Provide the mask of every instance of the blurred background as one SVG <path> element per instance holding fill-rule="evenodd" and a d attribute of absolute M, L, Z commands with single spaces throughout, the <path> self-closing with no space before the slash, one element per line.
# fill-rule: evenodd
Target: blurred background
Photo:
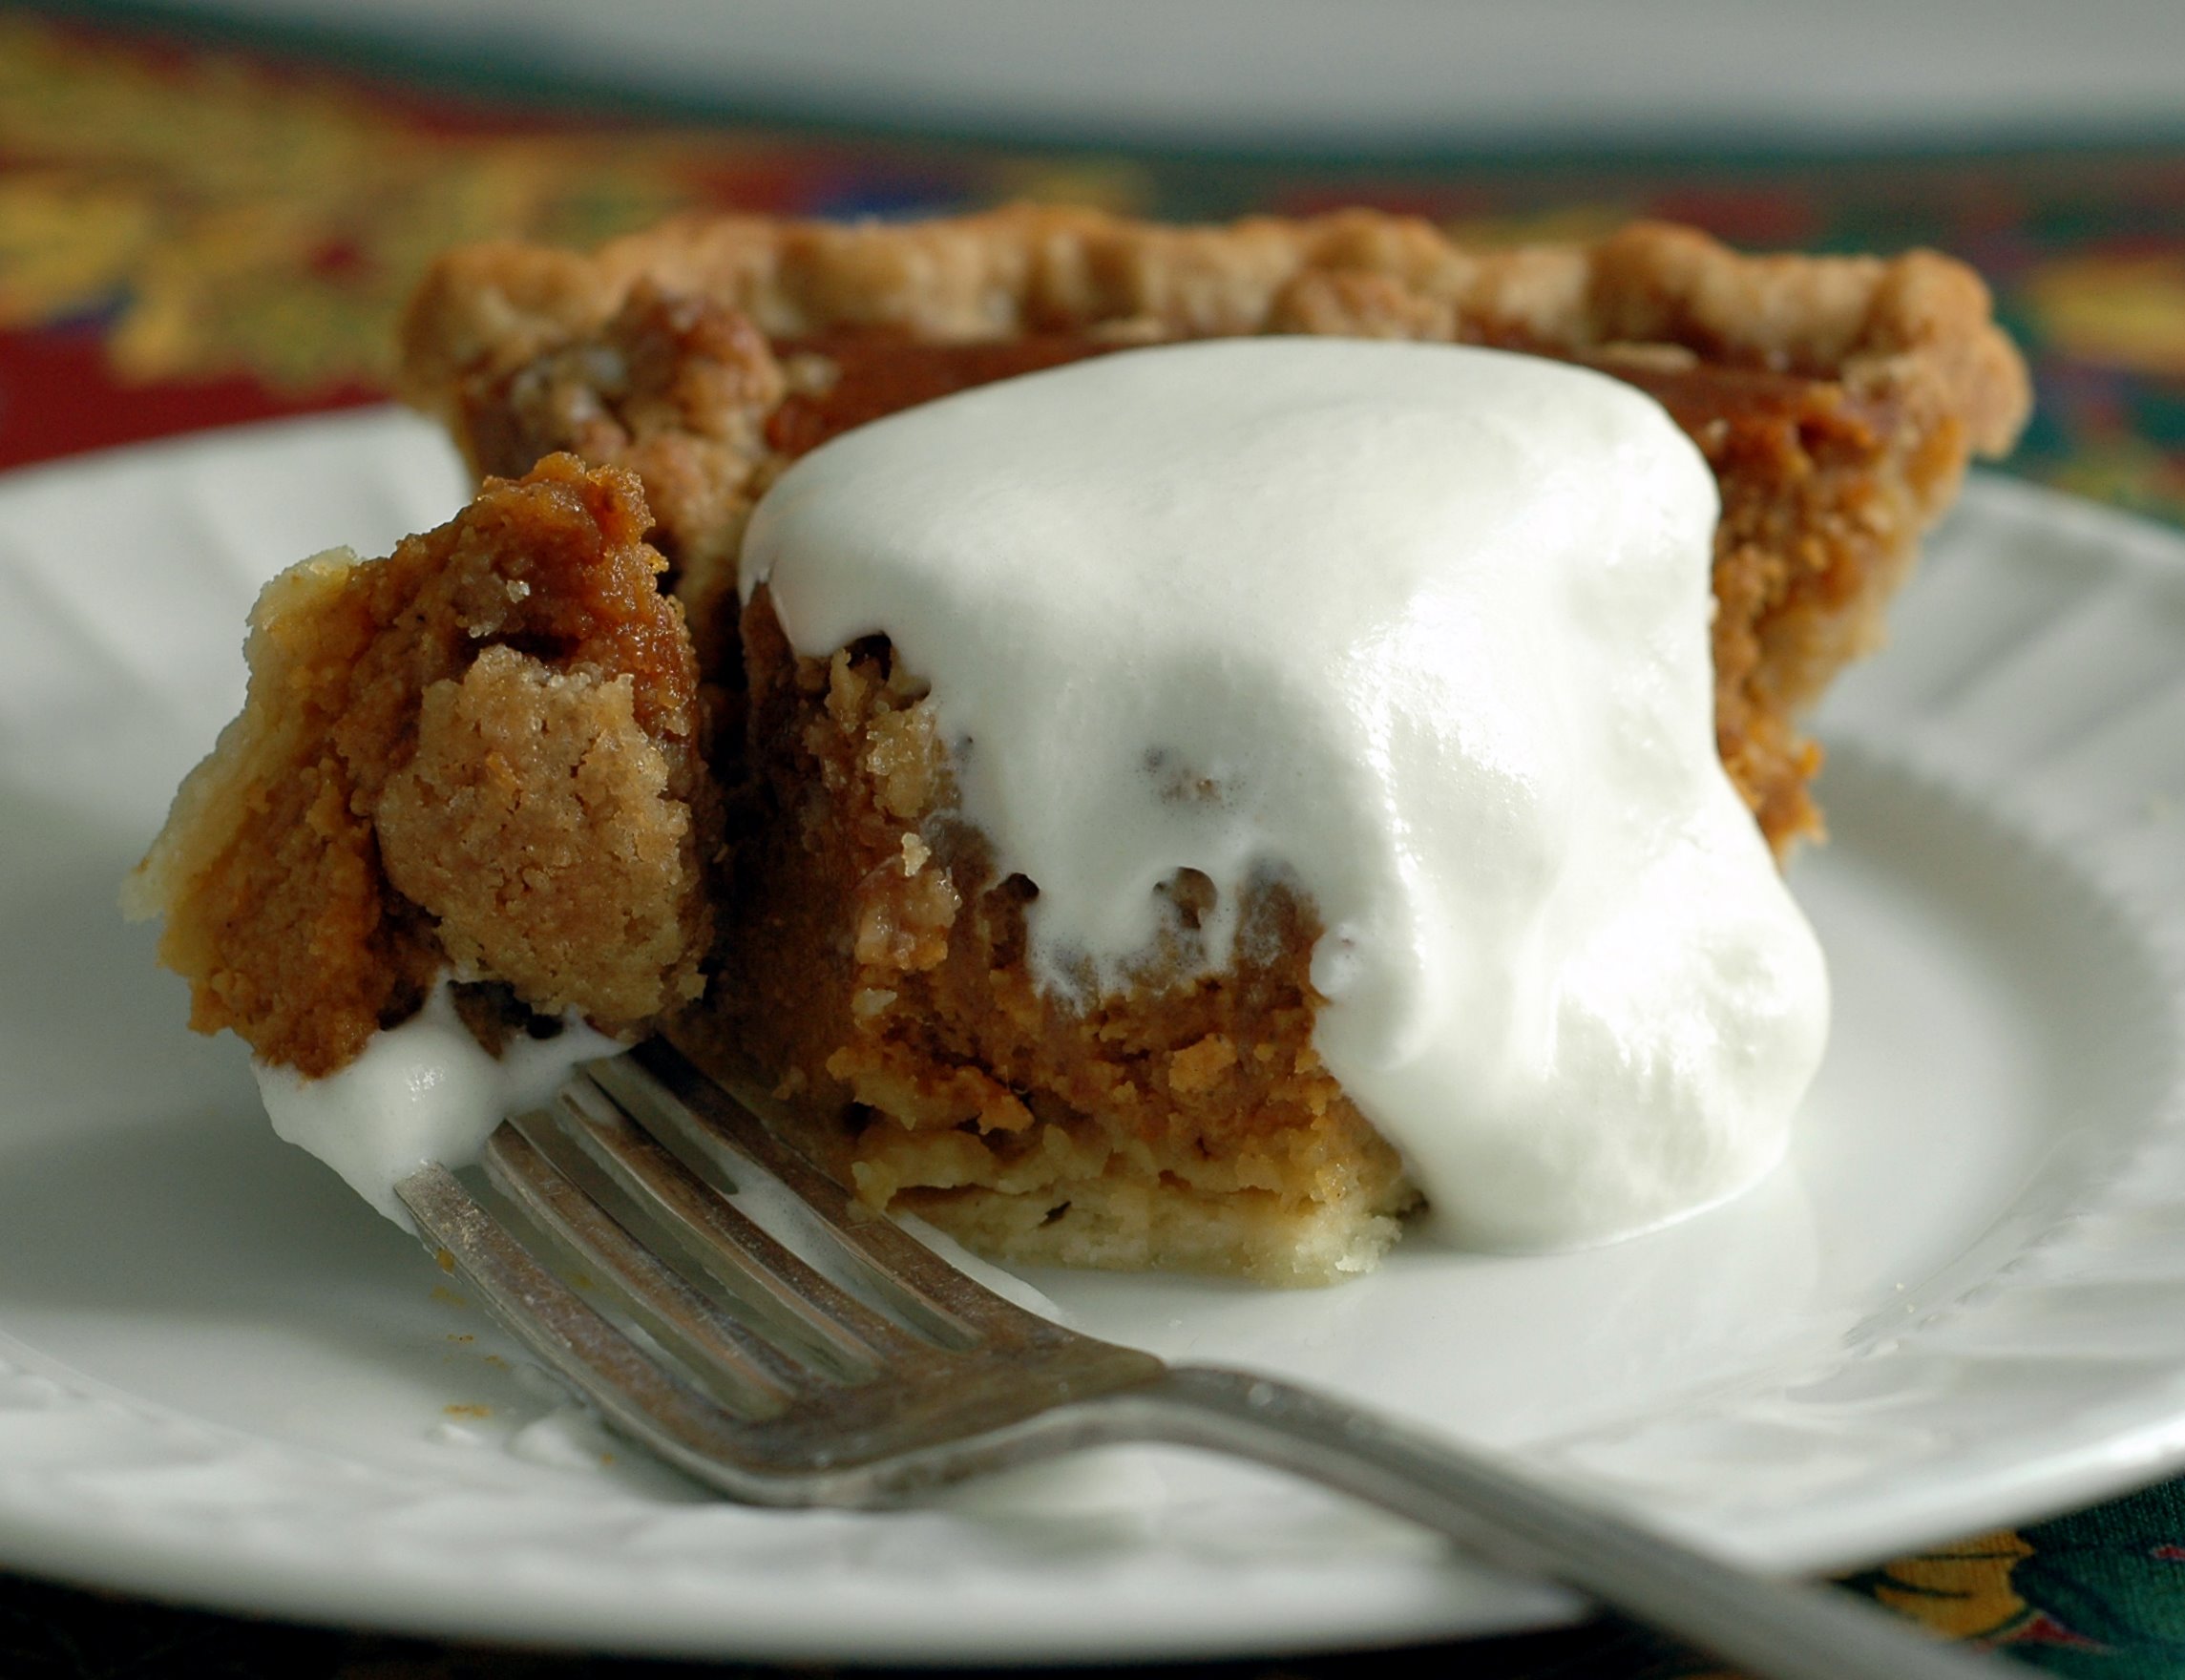
<path fill-rule="evenodd" d="M 2036 0 L 1830 0 L 1795 6 L 1780 0 L 633 0 L 610 8 L 566 0 L 169 0 L 147 10 L 303 28 L 465 68 L 559 77 L 782 116 L 1103 143 L 1369 149 L 1665 140 L 1811 142 L 2123 135 L 2180 116 L 2179 9 L 2165 0 L 2100 0 L 2067 7 Z"/>
<path fill-rule="evenodd" d="M 216 426 L 383 401 L 396 314 L 424 263 L 447 244 L 497 234 L 588 244 L 693 206 L 830 218 L 926 216 L 1031 198 L 1182 220 L 1366 204 L 1427 217 L 1468 242 L 1585 238 L 1643 215 L 1691 221 L 1745 248 L 1947 249 L 1980 268 L 2037 370 L 2039 412 L 2010 471 L 2185 523 L 2185 0 L 170 0 L 31 5 L 0 3 L 0 468 Z M 2185 1674 L 2185 1483 L 1899 1562 L 1853 1584 L 1949 1634 L 2003 1648 L 2043 1671 L 2127 1680 Z M 111 1601 L 0 1575 L 0 1675 L 578 1675 L 593 1664 L 285 1628 Z M 1439 1660 L 1481 1679 L 1700 1676 L 1699 1660 L 1630 1629 L 1608 1626 L 1445 1649 Z M 1347 1671 L 1332 1658 L 1286 1667 L 1289 1675 Z"/>
<path fill-rule="evenodd" d="M 829 217 L 927 215 L 1031 197 L 1179 219 L 1369 204 L 1425 215 L 1474 241 L 1585 236 L 1642 214 L 1693 221 L 1743 246 L 1852 249 L 1938 244 L 1979 265 L 2038 365 L 2043 404 L 2016 469 L 2106 499 L 2185 518 L 2185 5 L 2176 0 L 134 0 L 134 4 L 0 5 L 0 463 L 19 463 L 190 427 L 378 399 L 390 360 L 389 321 L 423 262 L 449 242 L 498 233 L 589 243 L 692 205 Z"/>

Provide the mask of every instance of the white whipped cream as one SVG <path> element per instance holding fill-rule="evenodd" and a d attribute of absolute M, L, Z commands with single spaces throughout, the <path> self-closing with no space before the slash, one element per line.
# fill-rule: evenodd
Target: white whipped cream
<path fill-rule="evenodd" d="M 375 1034 L 356 1059 L 327 1077 L 308 1080 L 291 1068 L 252 1062 L 263 1103 L 277 1135 L 322 1160 L 376 1209 L 408 1230 L 413 1223 L 394 1193 L 395 1184 L 431 1160 L 452 1167 L 473 1164 L 501 1118 L 544 1103 L 578 1062 L 617 1054 L 625 1047 L 572 1018 L 557 1036 L 541 1041 L 515 1036 L 497 1059 L 483 1049 L 458 1018 L 445 978 L 418 1013 L 401 1024 Z"/>
<path fill-rule="evenodd" d="M 991 839 L 998 869 L 1037 883 L 1029 928 L 1039 979 L 1065 997 L 1122 984 L 1156 945 L 1174 871 L 1203 871 L 1231 914 L 1254 879 L 1288 878 L 1311 897 L 1326 931 L 1313 956 L 1318 1052 L 1359 1107 L 1401 1152 L 1445 1231 L 1469 1245 L 1524 1250 L 1601 1241 L 1673 1219 L 1745 1187 L 1775 1163 L 1826 1037 L 1823 959 L 1715 754 L 1708 623 L 1715 485 L 1697 452 L 1651 399 L 1597 372 L 1480 348 L 1292 338 L 1213 342 L 1126 352 L 975 389 L 853 430 L 797 463 L 761 502 L 744 549 L 744 594 L 766 582 L 789 641 L 809 656 L 882 632 L 931 687 L 958 777 L 963 814 Z M 1215 916 L 1205 959 L 1226 963 L 1234 926 Z"/>

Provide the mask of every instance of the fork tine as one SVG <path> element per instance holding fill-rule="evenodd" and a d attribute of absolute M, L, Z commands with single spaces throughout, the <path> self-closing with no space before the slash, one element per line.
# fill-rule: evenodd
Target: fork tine
<path fill-rule="evenodd" d="M 763 1497 L 763 1480 L 747 1492 L 738 1470 L 750 1464 L 737 1419 L 686 1386 L 538 1262 L 443 1166 L 431 1162 L 394 1186 L 446 1270 L 458 1274 L 535 1354 L 620 1427 L 687 1469 L 742 1497 Z"/>
<path fill-rule="evenodd" d="M 804 1380 L 771 1415 L 742 1416 L 717 1402 L 579 1295 L 443 1166 L 431 1163 L 394 1186 L 442 1267 L 462 1276 L 501 1322 L 618 1427 L 676 1466 L 738 1499 L 773 1505 L 891 1503 L 983 1467 L 1024 1461 L 1114 1437 L 1111 1430 L 1065 1402 L 1149 1382 L 1163 1369 L 1153 1357 L 1059 1331 L 1065 1344 L 1054 1356 L 1027 1362 L 992 1344 L 963 1360 L 903 1338 L 925 1354 L 891 1361 L 873 1382 L 850 1386 Z M 567 1198 L 582 1208 L 584 1186 L 566 1179 L 514 1124 L 501 1126 L 488 1146 L 488 1172 L 525 1211 Z M 614 1245 L 636 1239 L 596 1206 L 586 1217 L 609 1233 L 597 1250 L 619 1263 Z M 539 1230 L 556 1233 L 563 1221 L 545 1216 Z M 680 1335 L 672 1326 L 662 1344 L 674 1348 Z M 582 1243 L 570 1250 L 593 1261 Z"/>
<path fill-rule="evenodd" d="M 809 1375 L 767 1342 L 723 1312 L 639 1242 L 539 1149 L 519 1124 L 498 1127 L 486 1147 L 483 1160 L 491 1182 L 536 1226 L 580 1258 L 593 1274 L 606 1283 L 615 1302 L 686 1367 L 686 1372 L 718 1399 L 743 1415 L 762 1418 L 780 1414 L 809 1382 Z"/>
<path fill-rule="evenodd" d="M 784 1348 L 847 1382 L 870 1380 L 883 1357 L 898 1359 L 930 1351 L 891 1322 L 834 1286 L 725 1199 L 724 1187 L 706 1183 L 648 1135 L 594 1082 L 578 1077 L 562 1089 L 553 1113 L 521 1117 L 517 1126 L 560 1169 L 608 1205 L 694 1283 L 713 1282 Z"/>
<path fill-rule="evenodd" d="M 735 1177 L 754 1165 L 781 1185 L 873 1283 L 913 1313 L 954 1329 L 956 1336 L 1029 1347 L 1049 1347 L 1074 1334 L 999 1296 L 942 1259 L 886 1217 L 867 1208 L 774 1134 L 761 1116 L 769 1104 L 762 1094 L 717 1083 L 663 1040 L 654 1038 L 624 1056 L 587 1066 L 590 1077 L 645 1127 L 700 1171 Z"/>

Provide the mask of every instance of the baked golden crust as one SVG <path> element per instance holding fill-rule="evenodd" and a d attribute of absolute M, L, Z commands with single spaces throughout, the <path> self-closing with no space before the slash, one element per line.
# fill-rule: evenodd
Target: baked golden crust
<path fill-rule="evenodd" d="M 977 217 L 919 223 L 847 225 L 731 217 L 680 219 L 586 254 L 515 243 L 475 244 L 443 256 L 414 297 L 403 326 L 403 383 L 410 401 L 451 417 L 464 383 L 506 374 L 606 325 L 639 285 L 716 302 L 747 317 L 772 340 L 798 340 L 846 326 L 881 326 L 946 342 L 1093 330 L 1155 340 L 1286 330 L 1518 343 L 1574 353 L 1625 345 L 1675 345 L 1730 365 L 1827 379 L 1946 406 L 1982 454 L 2007 450 L 2027 416 L 2030 391 L 2021 358 L 1992 323 L 1986 288 L 1964 264 L 1924 250 L 1895 257 L 1741 256 L 1692 229 L 1639 222 L 1593 243 L 1466 250 L 1422 220 L 1357 210 L 1300 220 L 1256 219 L 1213 228 L 1130 221 L 1089 210 L 1018 206 Z"/>

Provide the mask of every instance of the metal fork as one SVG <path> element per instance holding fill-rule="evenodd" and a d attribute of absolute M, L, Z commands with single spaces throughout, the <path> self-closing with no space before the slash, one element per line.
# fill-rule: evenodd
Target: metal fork
<path fill-rule="evenodd" d="M 1744 1573 L 1489 1456 L 1383 1419 L 1345 1401 L 1247 1372 L 1178 1365 L 1067 1330 L 1001 1298 L 848 1194 L 673 1050 L 658 1041 L 579 1070 L 549 1109 L 517 1116 L 499 1126 L 484 1152 L 486 1181 L 529 1230 L 522 1236 L 443 1166 L 429 1164 L 396 1186 L 427 1244 L 530 1349 L 623 1432 L 666 1460 L 738 1501 L 771 1505 L 890 1506 L 953 1480 L 1103 1442 L 1155 1441 L 1211 1449 L 1280 1467 L 1418 1522 L 1496 1565 L 1553 1580 L 1775 1680 L 1995 1680 L 1997 1665 L 1916 1634 L 1889 1614 L 1842 1592 Z M 782 1242 L 728 1199 L 766 1199 Z"/>

